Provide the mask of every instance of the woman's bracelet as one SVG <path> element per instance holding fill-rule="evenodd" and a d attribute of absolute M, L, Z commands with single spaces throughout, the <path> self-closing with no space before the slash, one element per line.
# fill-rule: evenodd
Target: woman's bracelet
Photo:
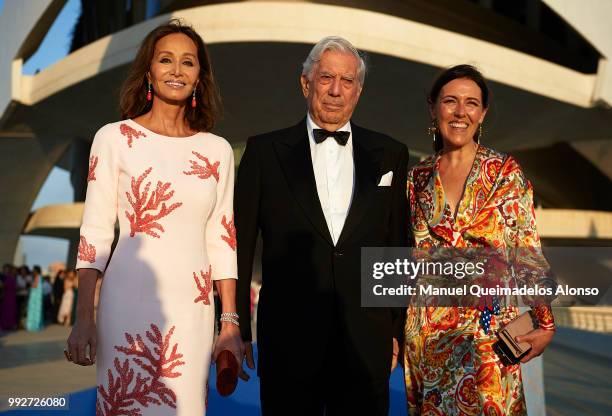
<path fill-rule="evenodd" d="M 539 324 L 539 328 L 546 331 L 556 331 L 556 326 L 554 322 L 553 323 L 547 324 Z"/>
<path fill-rule="evenodd" d="M 220 318 L 220 322 L 228 322 L 233 324 L 239 327 L 239 321 L 238 323 L 239 316 L 237 313 L 233 312 L 226 312 L 221 314 Z"/>

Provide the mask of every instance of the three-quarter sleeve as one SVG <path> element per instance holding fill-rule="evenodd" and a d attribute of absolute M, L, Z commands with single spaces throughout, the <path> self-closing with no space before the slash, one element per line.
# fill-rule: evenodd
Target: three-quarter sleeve
<path fill-rule="evenodd" d="M 96 133 L 91 148 L 87 181 L 87 189 L 79 241 L 76 269 L 85 268 L 92 268 L 104 273 L 107 264 L 111 253 L 111 248 L 115 233 L 115 225 L 117 217 L 119 162 L 116 138 L 109 127 L 105 126 Z"/>
<path fill-rule="evenodd" d="M 550 267 L 543 253 L 536 225 L 533 197 L 533 189 L 531 184 L 525 177 L 517 162 L 511 160 L 515 165 L 513 172 L 509 179 L 515 182 L 515 207 L 516 223 L 514 235 L 514 244 L 511 259 L 517 281 L 521 285 L 533 288 L 537 286 L 554 290 L 556 285 L 551 276 Z M 550 304 L 555 297 L 552 295 L 524 296 L 525 302 L 530 305 L 538 320 L 541 329 L 554 330 L 555 326 L 553 314 Z"/>
<path fill-rule="evenodd" d="M 211 267 L 213 280 L 228 279 L 237 279 L 236 240 L 236 231 L 234 223 L 233 206 L 234 182 L 234 169 L 235 171 L 233 152 L 230 144 L 224 141 L 224 149 L 221 158 L 220 171 L 216 189 L 216 202 L 207 220 L 206 229 L 206 247 Z"/>

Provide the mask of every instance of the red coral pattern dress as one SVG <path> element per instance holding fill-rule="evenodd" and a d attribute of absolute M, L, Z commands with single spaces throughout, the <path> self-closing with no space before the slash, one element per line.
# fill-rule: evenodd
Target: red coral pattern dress
<path fill-rule="evenodd" d="M 490 313 L 484 322 L 490 331 L 485 331 L 482 320 L 483 310 L 477 307 L 420 307 L 413 304 L 408 308 L 405 335 L 404 367 L 409 415 L 526 415 L 526 408 L 521 378 L 521 365 L 503 366 L 491 346 L 496 340 L 495 331 L 518 315 L 518 308 L 510 304 L 503 304 L 496 314 Z M 417 248 L 447 247 L 464 248 L 478 247 L 497 248 L 527 247 L 535 249 L 528 256 L 504 260 L 525 271 L 547 268 L 548 264 L 541 254 L 533 207 L 532 189 L 515 159 L 479 145 L 471 171 L 466 181 L 464 193 L 454 219 L 447 203 L 439 174 L 440 154 L 431 156 L 410 169 L 408 182 L 412 228 Z M 533 307 L 541 328 L 549 330 L 555 329 L 553 317 L 549 304 L 541 303 Z M 520 273 L 515 279 L 531 287 L 537 283 L 530 273 Z"/>
<path fill-rule="evenodd" d="M 103 273 L 97 318 L 98 339 L 97 360 L 97 415 L 201 415 L 205 413 L 205 399 L 214 332 L 214 309 L 212 299 L 212 282 L 218 279 L 237 278 L 235 231 L 233 220 L 234 161 L 232 148 L 226 140 L 207 132 L 181 138 L 163 136 L 148 130 L 130 119 L 101 127 L 95 136 L 91 150 L 88 185 L 76 268 L 93 268 Z M 120 231 L 116 247 L 111 250 L 117 218 Z"/>

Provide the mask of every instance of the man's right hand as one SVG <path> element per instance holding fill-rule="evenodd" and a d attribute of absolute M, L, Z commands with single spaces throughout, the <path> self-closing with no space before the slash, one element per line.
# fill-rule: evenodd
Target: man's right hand
<path fill-rule="evenodd" d="M 246 361 L 248 368 L 255 369 L 255 364 L 253 356 L 253 350 L 252 343 L 244 341 L 244 348 L 245 354 L 244 358 Z M 240 371 L 238 375 L 242 380 L 247 381 L 250 379 L 250 376 L 245 372 L 241 362 Z"/>

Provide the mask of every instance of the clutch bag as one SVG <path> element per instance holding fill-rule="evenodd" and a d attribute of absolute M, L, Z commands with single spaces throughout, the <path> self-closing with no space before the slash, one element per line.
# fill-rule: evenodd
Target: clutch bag
<path fill-rule="evenodd" d="M 238 364 L 233 353 L 228 350 L 224 350 L 217 356 L 216 363 L 216 386 L 218 393 L 222 396 L 228 396 L 232 394 L 237 386 L 238 378 Z"/>
<path fill-rule="evenodd" d="M 503 364 L 507 366 L 519 363 L 522 358 L 530 352 L 532 346 L 526 342 L 517 343 L 515 337 L 524 335 L 535 329 L 539 326 L 532 312 L 528 311 L 520 315 L 514 319 L 497 332 L 498 341 L 493 344 L 492 349 L 498 356 Z"/>

